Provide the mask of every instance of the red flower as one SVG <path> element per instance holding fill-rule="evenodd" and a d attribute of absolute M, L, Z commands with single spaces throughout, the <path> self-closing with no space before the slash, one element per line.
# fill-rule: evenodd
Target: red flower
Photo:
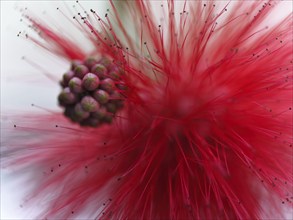
<path fill-rule="evenodd" d="M 8 139 L 10 149 L 5 153 L 16 152 L 20 156 L 13 160 L 15 164 L 32 166 L 35 173 L 31 181 L 38 184 L 27 201 L 48 202 L 40 217 L 50 219 L 63 219 L 80 217 L 104 219 L 244 219 L 281 218 L 284 206 L 292 207 L 292 13 L 273 27 L 266 26 L 266 18 L 272 15 L 276 1 L 239 1 L 223 5 L 217 2 L 186 1 L 181 8 L 175 6 L 177 2 L 169 1 L 159 5 L 141 1 L 129 1 L 121 5 L 123 13 L 111 2 L 112 7 L 102 19 L 94 10 L 74 16 L 76 27 L 80 29 L 94 49 L 91 54 L 87 54 L 80 45 L 64 34 L 56 31 L 36 18 L 27 17 L 46 43 L 29 36 L 32 41 L 61 56 L 73 61 L 71 68 L 63 77 L 59 103 L 64 109 L 64 116 L 57 113 L 30 117 L 30 129 L 17 124 L 12 135 L 17 135 L 16 139 Z M 47 170 L 41 178 L 36 173 L 43 169 Z M 19 132 L 28 132 L 29 136 L 19 136 Z M 49 125 L 53 122 L 57 125 L 53 130 Z"/>

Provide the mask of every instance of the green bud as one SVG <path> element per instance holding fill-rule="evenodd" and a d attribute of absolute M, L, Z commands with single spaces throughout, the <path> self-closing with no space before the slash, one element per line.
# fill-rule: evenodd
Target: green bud
<path fill-rule="evenodd" d="M 98 88 L 100 82 L 99 77 L 92 73 L 87 73 L 83 78 L 82 83 L 83 87 L 87 90 L 89 91 L 93 91 Z"/>
<path fill-rule="evenodd" d="M 81 101 L 81 105 L 84 110 L 88 112 L 94 112 L 98 110 L 99 106 L 98 102 L 92 97 L 90 96 L 87 96 L 83 97 Z"/>
<path fill-rule="evenodd" d="M 92 117 L 98 119 L 102 119 L 107 115 L 107 111 L 105 107 L 101 106 L 103 107 L 101 107 L 96 111 L 92 113 L 91 114 Z"/>
<path fill-rule="evenodd" d="M 89 71 L 88 67 L 84 65 L 78 65 L 74 70 L 75 75 L 81 79 L 86 75 Z"/>
<path fill-rule="evenodd" d="M 70 89 L 73 93 L 81 93 L 83 90 L 82 86 L 82 82 L 81 79 L 77 78 L 78 77 L 73 77 L 69 82 L 68 84 Z"/>
<path fill-rule="evenodd" d="M 80 60 L 73 60 L 71 63 L 71 70 L 75 70 L 75 69 L 78 65 L 82 65 L 84 63 Z"/>
<path fill-rule="evenodd" d="M 93 66 L 91 70 L 91 72 L 98 76 L 101 80 L 102 79 L 106 78 L 107 72 L 107 68 L 101 64 L 97 64 Z"/>
<path fill-rule="evenodd" d="M 79 103 L 77 103 L 74 108 L 74 113 L 72 119 L 75 121 L 81 121 L 89 117 L 90 115 L 90 113 L 84 110 L 81 104 Z"/>
<path fill-rule="evenodd" d="M 98 62 L 96 58 L 92 57 L 88 57 L 84 62 L 85 65 L 90 69 Z"/>
<path fill-rule="evenodd" d="M 60 105 L 64 106 L 67 105 L 74 104 L 76 101 L 76 96 L 72 93 L 68 87 L 67 87 L 59 94 L 58 98 Z"/>
<path fill-rule="evenodd" d="M 115 88 L 115 84 L 113 80 L 109 78 L 107 78 L 101 81 L 101 88 L 111 94 L 114 90 Z"/>
<path fill-rule="evenodd" d="M 120 76 L 119 72 L 115 70 L 109 72 L 109 77 L 113 79 L 114 80 L 119 80 Z"/>
<path fill-rule="evenodd" d="M 74 76 L 74 72 L 70 70 L 68 71 L 67 72 L 63 74 L 63 80 L 62 81 L 64 86 L 67 86 L 69 82 Z"/>
<path fill-rule="evenodd" d="M 109 70 L 112 66 L 112 61 L 109 59 L 105 57 L 104 57 L 100 59 L 99 62 L 101 64 L 104 66 Z"/>
<path fill-rule="evenodd" d="M 109 98 L 109 95 L 106 91 L 102 90 L 97 90 L 93 93 L 93 96 L 100 104 L 104 104 L 108 102 Z"/>

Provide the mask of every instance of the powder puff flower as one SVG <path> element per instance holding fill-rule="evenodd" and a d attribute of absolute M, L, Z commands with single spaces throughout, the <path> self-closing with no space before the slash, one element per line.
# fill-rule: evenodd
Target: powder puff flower
<path fill-rule="evenodd" d="M 241 219 L 281 218 L 285 207 L 292 208 L 292 71 L 293 64 L 292 51 L 292 13 L 270 27 L 268 20 L 274 13 L 279 1 L 238 1 L 234 2 L 196 1 L 175 2 L 171 0 L 160 2 L 137 1 L 111 2 L 106 14 L 98 14 L 94 9 L 84 10 L 83 3 L 77 2 L 72 17 L 66 16 L 67 6 L 56 8 L 71 26 L 55 26 L 25 10 L 24 17 L 38 37 L 31 32 L 20 34 L 44 49 L 68 61 L 68 68 L 62 73 L 51 74 L 50 66 L 24 58 L 33 65 L 46 69 L 42 72 L 59 87 L 60 91 L 56 98 L 56 106 L 63 111 L 51 111 L 44 114 L 26 114 L 13 116 L 14 123 L 3 141 L 4 164 L 32 173 L 27 183 L 33 188 L 26 200 L 28 205 L 35 206 L 40 203 L 42 210 L 37 218 L 48 219 L 78 219 L 82 217 L 88 219 Z M 80 40 L 70 34 L 71 27 L 84 37 Z M 89 44 L 90 51 L 83 49 Z"/>

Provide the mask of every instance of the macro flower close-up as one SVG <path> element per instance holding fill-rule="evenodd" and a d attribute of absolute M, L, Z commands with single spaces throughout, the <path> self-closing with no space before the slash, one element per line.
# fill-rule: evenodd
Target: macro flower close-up
<path fill-rule="evenodd" d="M 259 1 L 178 1 L 174 0 L 158 1 L 92 1 L 16 2 L 13 6 L 18 18 L 18 29 L 1 27 L 1 33 L 12 32 L 18 43 L 30 45 L 31 49 L 19 49 L 17 45 L 5 45 L 1 51 L 1 88 L 1 148 L 1 168 L 15 189 L 22 188 L 25 195 L 20 201 L 12 201 L 28 212 L 19 219 L 29 218 L 50 220 L 61 219 L 195 220 L 249 219 L 292 219 L 293 185 L 293 152 L 292 148 L 293 126 L 292 108 L 293 96 L 293 25 L 292 2 L 275 0 Z M 1 20 L 8 20 L 9 13 L 1 10 Z M 9 200 L 1 196 L 1 204 Z"/>

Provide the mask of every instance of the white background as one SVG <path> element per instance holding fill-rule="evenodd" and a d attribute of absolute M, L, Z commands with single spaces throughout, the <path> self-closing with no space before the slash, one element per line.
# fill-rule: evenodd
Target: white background
<path fill-rule="evenodd" d="M 26 22 L 20 22 L 21 14 L 16 7 L 27 7 L 31 10 L 40 14 L 49 13 L 54 17 L 61 15 L 56 13 L 56 7 L 64 4 L 57 1 L 51 4 L 43 1 L 1 1 L 1 114 L 22 110 L 23 111 L 35 111 L 31 104 L 33 103 L 49 109 L 54 109 L 56 105 L 56 97 L 60 89 L 54 85 L 50 86 L 50 82 L 45 88 L 43 84 L 38 83 L 45 80 L 45 76 L 41 74 L 39 70 L 27 64 L 21 57 L 25 56 L 38 62 L 45 68 L 49 68 L 50 73 L 63 73 L 67 68 L 68 63 L 64 60 L 58 60 L 38 48 L 23 38 L 16 36 L 19 31 L 24 31 L 28 29 Z M 22 179 L 9 176 L 7 170 L 1 170 L 1 220 L 14 219 L 32 219 L 34 215 L 34 211 L 30 212 L 24 211 L 20 206 L 26 187 L 22 183 Z M 279 9 L 279 13 L 274 14 L 278 17 L 270 17 L 273 22 L 292 11 L 292 1 L 284 1 Z M 104 1 L 88 2 L 81 1 L 86 8 L 93 8 L 97 11 L 105 12 Z M 70 8 L 74 2 L 67 2 Z M 43 64 L 48 64 L 48 66 L 43 66 Z"/>
<path fill-rule="evenodd" d="M 10 113 L 29 112 L 38 112 L 41 110 L 31 106 L 32 103 L 48 109 L 56 110 L 56 98 L 60 89 L 56 83 L 52 83 L 43 75 L 39 69 L 32 66 L 21 58 L 24 56 L 36 62 L 53 74 L 60 74 L 66 71 L 70 64 L 65 60 L 59 59 L 41 49 L 23 37 L 17 37 L 18 31 L 32 33 L 28 27 L 28 23 L 25 19 L 21 22 L 21 18 L 20 8 L 28 7 L 28 14 L 32 16 L 31 12 L 35 13 L 42 18 L 48 14 L 50 24 L 58 23 L 60 17 L 62 27 L 62 21 L 66 20 L 56 9 L 56 7 L 65 8 L 64 1 L 3 1 L 1 0 L 1 114 L 5 116 Z M 1 220 L 16 219 L 22 220 L 29 219 L 33 219 L 38 208 L 30 209 L 21 208 L 25 194 L 30 186 L 24 185 L 25 176 L 21 176 L 9 175 L 11 170 L 1 169 Z M 98 13 L 105 13 L 106 10 L 104 1 L 80 1 L 86 9 L 94 8 Z M 74 11 L 73 5 L 76 5 L 75 1 L 66 1 L 67 6 Z M 5 137 L 4 122 L 1 125 L 1 139 Z M 70 30 L 66 30 L 74 33 L 75 29 Z M 14 122 L 9 122 L 12 127 Z M 78 39 L 81 36 L 73 36 Z"/>

